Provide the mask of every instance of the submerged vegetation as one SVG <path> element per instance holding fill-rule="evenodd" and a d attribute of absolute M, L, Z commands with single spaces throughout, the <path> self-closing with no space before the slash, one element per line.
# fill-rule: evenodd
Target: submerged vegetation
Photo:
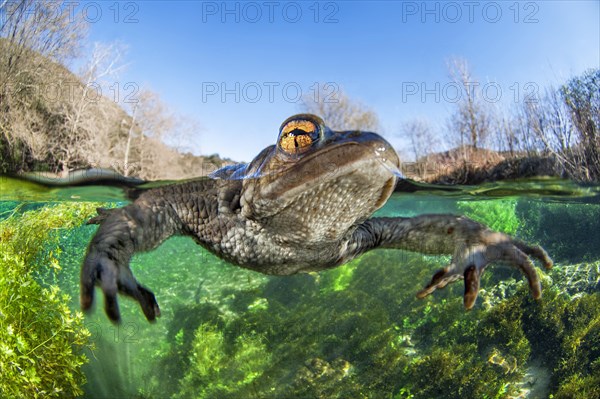
<path fill-rule="evenodd" d="M 434 294 L 432 298 L 417 301 L 415 293 L 447 260 L 391 250 L 373 251 L 347 265 L 318 274 L 268 278 L 227 265 L 184 238 L 173 239 L 154 252 L 140 256 L 132 263 L 143 283 L 155 288 L 164 315 L 155 325 L 144 322 L 132 301 L 123 303 L 125 325 L 112 327 L 98 312 L 85 321 L 77 309 L 77 277 L 83 251 L 95 227 L 79 225 L 93 214 L 96 204 L 84 203 L 29 205 L 27 210 L 6 201 L 0 228 L 3 272 L 0 278 L 0 396 L 5 397 L 91 397 L 121 396 L 155 398 L 392 398 L 397 399 L 486 397 L 490 398 L 543 397 L 564 398 L 600 398 L 600 256 L 594 252 L 599 208 L 595 205 L 516 199 L 457 202 L 456 207 L 462 212 L 494 228 L 541 242 L 558 259 L 557 267 L 542 276 L 543 300 L 533 301 L 518 270 L 497 270 L 485 274 L 477 307 L 469 313 L 463 310 L 460 282 Z"/>
<path fill-rule="evenodd" d="M 251 392 L 252 383 L 262 375 L 269 365 L 271 359 L 262 338 L 254 334 L 243 334 L 235 338 L 233 342 L 226 342 L 223 331 L 211 325 L 202 324 L 195 331 L 189 356 L 189 365 L 181 382 L 180 390 L 174 397 L 183 399 L 197 397 L 201 398 L 208 397 L 222 398 L 227 397 L 240 397 L 241 392 Z M 247 397 L 251 395 L 243 395 Z"/>
<path fill-rule="evenodd" d="M 13 214 L 0 222 L 0 325 L 0 396 L 6 398 L 29 397 L 72 397 L 82 393 L 81 385 L 86 381 L 80 367 L 88 360 L 80 351 L 88 343 L 89 333 L 83 326 L 83 316 L 80 312 L 70 310 L 68 306 L 69 298 L 55 285 L 40 284 L 35 277 L 41 268 L 50 268 L 53 274 L 60 273 L 61 267 L 57 259 L 61 251 L 58 236 L 52 233 L 56 230 L 64 230 L 75 227 L 95 212 L 93 204 L 86 203 L 43 207 L 39 210 L 18 214 L 18 209 L 8 210 Z"/>
<path fill-rule="evenodd" d="M 505 199 L 501 200 L 479 201 L 460 201 L 457 205 L 460 211 L 469 217 L 487 226 L 493 230 L 500 231 L 512 235 L 516 234 L 519 228 L 520 222 L 516 212 L 517 201 L 514 199 Z"/>

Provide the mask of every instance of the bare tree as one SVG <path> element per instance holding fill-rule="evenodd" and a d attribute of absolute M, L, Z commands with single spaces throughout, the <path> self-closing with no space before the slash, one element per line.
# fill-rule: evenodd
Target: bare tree
<path fill-rule="evenodd" d="M 477 95 L 477 89 L 480 83 L 472 74 L 469 66 L 466 60 L 461 58 L 453 58 L 448 61 L 448 69 L 451 78 L 461 90 L 461 95 L 455 112 L 451 117 L 449 121 L 449 127 L 457 139 L 455 143 L 462 147 L 467 146 L 478 148 L 484 145 L 490 132 L 490 126 L 492 118 L 491 113 L 484 100 Z"/>
<path fill-rule="evenodd" d="M 543 148 L 542 144 L 533 132 L 528 123 L 527 114 L 524 107 L 520 104 L 514 104 L 510 109 L 497 111 L 493 113 L 493 119 L 491 123 L 491 131 L 490 138 L 493 142 L 491 144 L 493 148 L 503 153 L 505 157 L 512 158 L 521 157 L 525 155 L 530 156 L 538 155 L 540 150 Z"/>
<path fill-rule="evenodd" d="M 135 131 L 134 127 L 136 123 L 136 119 L 138 106 L 138 103 L 135 103 L 132 108 L 132 112 L 130 124 L 129 128 L 127 130 L 127 140 L 124 152 L 123 167 L 123 176 L 130 176 L 130 157 L 132 146 L 133 138 L 134 140 Z"/>
<path fill-rule="evenodd" d="M 600 176 L 600 69 L 596 68 L 585 72 L 583 75 L 571 79 L 564 85 L 560 89 L 561 96 L 567 108 L 572 123 L 578 137 L 579 148 L 585 167 L 589 172 L 589 178 L 594 178 L 598 179 Z"/>
<path fill-rule="evenodd" d="M 310 95 L 303 97 L 301 105 L 303 111 L 314 114 L 323 118 L 329 127 L 335 130 L 365 130 L 376 131 L 380 129 L 379 118 L 375 111 L 360 103 L 352 99 L 342 90 L 338 89 L 330 98 L 320 98 L 316 102 L 314 97 Z"/>
<path fill-rule="evenodd" d="M 43 159 L 48 136 L 44 134 L 44 127 L 55 127 L 60 121 L 51 118 L 49 114 L 47 100 L 43 95 L 47 94 L 48 85 L 58 83 L 47 77 L 59 72 L 54 63 L 47 60 L 66 62 L 76 55 L 87 27 L 83 20 L 73 12 L 69 5 L 50 0 L 26 0 L 12 1 L 0 0 L 0 55 L 0 133 L 0 146 L 3 162 L 2 169 L 14 169 L 30 163 L 32 158 Z"/>
<path fill-rule="evenodd" d="M 71 6 L 62 6 L 60 2 L 49 0 L 24 0 L 14 1 L 0 0 L 0 38 L 4 55 L 2 64 L 0 68 L 0 83 L 2 90 L 1 95 L 6 96 L 9 89 L 14 89 L 17 84 L 25 82 L 40 69 L 44 69 L 45 63 L 39 58 L 31 58 L 31 51 L 57 62 L 64 62 L 73 58 L 81 47 L 82 40 L 86 33 L 88 27 L 81 17 L 72 12 Z"/>
<path fill-rule="evenodd" d="M 576 139 L 572 125 L 563 103 L 558 93 L 554 88 L 551 87 L 546 90 L 545 96 L 534 102 L 533 101 L 524 103 L 525 114 L 527 117 L 529 127 L 540 141 L 543 145 L 543 149 L 556 154 L 563 153 L 574 144 Z"/>
<path fill-rule="evenodd" d="M 517 134 L 516 127 L 512 118 L 509 116 L 502 114 L 496 114 L 496 117 L 493 122 L 493 133 L 490 138 L 493 142 L 491 147 L 502 152 L 508 153 L 511 157 L 514 156 L 517 149 Z"/>
<path fill-rule="evenodd" d="M 538 103 L 540 99 L 526 99 L 522 104 L 515 104 L 508 112 L 500 113 L 495 125 L 498 143 L 497 148 L 502 151 L 507 151 L 512 157 L 527 156 L 536 156 L 545 151 L 545 146 L 539 135 L 539 129 L 536 123 L 533 123 L 532 116 L 539 111 L 539 107 Z"/>
<path fill-rule="evenodd" d="M 431 159 L 434 152 L 439 149 L 440 143 L 427 120 L 423 119 L 414 119 L 403 124 L 401 128 L 401 135 L 409 139 L 410 145 L 410 151 L 415 161 L 415 166 L 414 171 L 419 177 L 423 178 L 432 171 L 433 164 Z"/>
<path fill-rule="evenodd" d="M 150 179 L 163 178 L 166 171 L 176 169 L 178 156 L 177 152 L 162 143 L 174 129 L 176 124 L 176 118 L 163 102 L 158 94 L 147 89 L 141 90 L 134 106 L 136 116 L 134 129 L 139 132 L 134 139 L 131 146 L 136 155 L 127 155 L 129 160 L 128 169 L 133 170 L 140 176 Z"/>
<path fill-rule="evenodd" d="M 81 17 L 74 12 L 72 3 L 49 0 L 21 0 L 13 1 L 1 0 L 0 5 L 0 13 L 3 23 L 0 27 L 0 36 L 7 40 L 10 54 L 6 60 L 9 67 L 17 65 L 27 50 L 31 50 L 55 61 L 63 62 L 75 56 L 80 47 L 82 39 L 86 32 L 87 25 Z"/>
<path fill-rule="evenodd" d="M 78 81 L 70 82 L 71 89 L 65 97 L 61 99 L 60 106 L 63 108 L 59 111 L 64 115 L 64 135 L 52 135 L 53 151 L 59 159 L 63 172 L 68 171 L 72 166 L 86 163 L 101 164 L 110 152 L 110 146 L 105 143 L 112 141 L 110 136 L 119 135 L 119 131 L 114 131 L 114 122 L 110 122 L 110 118 L 118 118 L 117 108 L 109 103 L 102 93 L 108 93 L 107 86 L 112 82 L 116 81 L 119 72 L 125 65 L 121 62 L 124 51 L 124 47 L 117 43 L 107 44 L 95 43 L 93 50 L 88 62 L 81 68 Z"/>
<path fill-rule="evenodd" d="M 536 145 L 543 154 L 552 156 L 562 167 L 566 171 L 573 177 L 580 174 L 581 155 L 577 152 L 572 151 L 577 139 L 565 105 L 561 98 L 558 91 L 550 87 L 538 101 L 527 101 L 523 103 L 523 112 L 526 122 L 525 128 L 529 134 L 535 136 Z"/>
<path fill-rule="evenodd" d="M 123 101 L 115 93 L 114 83 L 118 82 L 117 74 L 123 67 L 124 46 L 117 44 L 101 45 L 96 43 L 89 60 L 76 77 L 64 66 L 80 49 L 86 26 L 73 8 L 75 3 L 50 0 L 0 0 L 0 137 L 0 168 L 5 171 L 29 169 L 40 163 L 51 170 L 65 172 L 77 167 L 98 166 L 112 168 L 124 174 L 136 174 L 148 178 L 163 177 L 167 174 L 179 176 L 182 171 L 178 161 L 179 154 L 163 142 L 175 132 L 183 140 L 189 125 L 176 118 L 152 92 L 141 93 L 138 99 L 127 98 L 133 102 Z M 130 106 L 129 115 L 120 105 Z M 125 86 L 120 86 L 121 93 L 129 89 Z M 114 98 L 108 99 L 106 95 L 115 94 Z"/>

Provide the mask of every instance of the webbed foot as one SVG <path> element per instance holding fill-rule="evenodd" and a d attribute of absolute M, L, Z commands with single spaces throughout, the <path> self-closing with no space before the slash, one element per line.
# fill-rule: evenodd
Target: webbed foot
<path fill-rule="evenodd" d="M 144 314 L 149 321 L 154 321 L 156 317 L 160 317 L 160 310 L 154 294 L 149 290 L 137 282 L 128 266 L 119 265 L 104 254 L 97 257 L 89 253 L 84 264 L 81 274 L 81 306 L 84 311 L 88 310 L 92 307 L 94 300 L 94 291 L 96 285 L 100 286 L 104 294 L 105 310 L 106 314 L 113 322 L 120 322 L 120 313 L 117 296 L 118 293 L 124 294 L 138 301 L 142 309 Z"/>
<path fill-rule="evenodd" d="M 114 322 L 120 322 L 120 313 L 117 295 L 121 293 L 134 299 L 139 303 L 147 319 L 151 322 L 160 315 L 160 310 L 154 294 L 149 290 L 137 282 L 129 266 L 129 261 L 135 249 L 134 238 L 139 233 L 140 220 L 133 217 L 123 209 L 116 209 L 109 212 L 99 212 L 98 221 L 101 225 L 89 248 L 81 270 L 80 281 L 81 290 L 80 297 L 81 308 L 85 311 L 91 309 L 94 301 L 95 286 L 100 286 L 104 294 L 106 315 Z"/>
<path fill-rule="evenodd" d="M 531 246 L 502 233 L 494 232 L 480 225 L 481 228 L 470 232 L 463 245 L 456 250 L 450 264 L 446 267 L 437 271 L 433 276 L 431 280 L 422 290 L 417 293 L 417 298 L 424 298 L 437 289 L 443 288 L 450 283 L 463 279 L 465 284 L 464 299 L 464 305 L 466 309 L 470 309 L 474 306 L 479 290 L 481 277 L 486 268 L 491 262 L 500 261 L 520 269 L 526 276 L 532 296 L 536 299 L 540 298 L 542 294 L 539 277 L 529 256 L 539 259 L 546 269 L 552 268 L 553 262 L 545 251 L 539 246 L 535 245 Z"/>

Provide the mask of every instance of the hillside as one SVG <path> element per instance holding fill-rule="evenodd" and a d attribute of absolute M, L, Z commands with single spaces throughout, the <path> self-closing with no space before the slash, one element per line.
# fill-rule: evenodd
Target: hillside
<path fill-rule="evenodd" d="M 145 121 L 143 116 L 152 115 L 152 109 L 139 113 L 136 121 L 118 104 L 105 96 L 99 95 L 98 85 L 95 81 L 86 85 L 81 79 L 63 66 L 29 50 L 13 47 L 4 39 L 0 39 L 0 172 L 41 171 L 64 173 L 78 168 L 99 167 L 113 169 L 120 173 L 147 179 L 179 179 L 202 175 L 232 161 L 220 159 L 218 155 L 207 157 L 181 153 L 163 143 L 159 135 L 153 133 L 152 124 L 157 121 Z"/>

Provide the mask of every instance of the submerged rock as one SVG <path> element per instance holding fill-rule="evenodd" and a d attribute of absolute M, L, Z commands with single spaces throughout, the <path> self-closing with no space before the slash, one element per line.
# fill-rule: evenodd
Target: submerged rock
<path fill-rule="evenodd" d="M 594 262 L 586 262 L 570 265 L 561 265 L 554 268 L 550 274 L 554 283 L 561 291 L 571 296 L 580 295 L 587 293 L 591 293 L 600 291 L 600 261 Z"/>

